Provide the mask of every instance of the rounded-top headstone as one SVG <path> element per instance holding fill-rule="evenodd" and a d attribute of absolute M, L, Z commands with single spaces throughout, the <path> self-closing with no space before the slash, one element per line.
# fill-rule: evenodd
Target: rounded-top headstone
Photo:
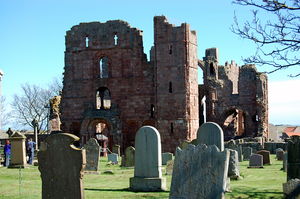
<path fill-rule="evenodd" d="M 216 123 L 212 122 L 208 122 L 203 124 L 202 124 L 198 130 L 197 135 L 197 140 L 198 144 L 215 145 L 219 148 L 220 152 L 224 150 L 224 141 L 223 136 L 224 138 L 223 131 L 220 126 Z"/>
<path fill-rule="evenodd" d="M 162 176 L 161 171 L 161 164 L 162 166 L 161 157 L 161 142 L 160 135 L 157 129 L 151 126 L 142 126 L 138 131 L 135 138 L 135 167 L 134 176 L 137 177 L 145 177 L 149 178 L 154 177 L 160 177 Z"/>

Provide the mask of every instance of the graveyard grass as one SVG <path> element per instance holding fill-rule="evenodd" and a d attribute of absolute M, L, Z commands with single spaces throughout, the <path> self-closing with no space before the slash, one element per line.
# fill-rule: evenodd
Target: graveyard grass
<path fill-rule="evenodd" d="M 140 198 L 145 198 L 149 199 L 158 198 L 168 198 L 171 180 L 171 176 L 162 175 L 167 178 L 167 192 L 132 192 L 128 190 L 129 184 L 129 178 L 133 176 L 133 168 L 122 168 L 117 165 L 108 165 L 105 159 L 101 158 L 101 164 L 100 168 L 101 174 L 97 175 L 93 174 L 88 174 L 84 175 L 84 191 L 86 199 L 107 198 L 113 199 Z M 240 171 L 244 178 L 243 180 L 231 181 L 231 188 L 232 192 L 226 194 L 226 198 L 283 198 L 282 191 L 282 183 L 286 181 L 286 173 L 280 170 L 282 166 L 282 161 L 275 160 L 275 155 L 271 155 L 272 165 L 267 166 L 263 169 L 247 169 L 248 161 L 243 161 L 240 165 Z M 0 199 L 41 199 L 41 183 L 40 174 L 37 167 L 31 165 L 29 168 L 23 169 L 8 169 L 4 167 L 0 167 Z M 104 174 L 102 173 L 107 170 L 111 170 L 114 174 Z M 163 173 L 165 173 L 165 167 L 163 167 Z"/>

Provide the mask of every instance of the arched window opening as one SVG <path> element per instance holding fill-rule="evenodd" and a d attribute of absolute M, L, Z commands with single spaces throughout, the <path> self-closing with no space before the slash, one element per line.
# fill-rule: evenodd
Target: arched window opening
<path fill-rule="evenodd" d="M 151 118 L 155 117 L 154 116 L 154 113 L 155 109 L 153 104 L 151 104 L 151 109 L 150 110 L 151 114 Z"/>
<path fill-rule="evenodd" d="M 169 54 L 172 54 L 172 45 L 169 45 Z"/>
<path fill-rule="evenodd" d="M 85 44 L 86 48 L 89 47 L 89 39 L 87 35 L 85 39 Z"/>
<path fill-rule="evenodd" d="M 227 116 L 224 122 L 224 130 L 227 136 L 229 136 L 232 138 L 236 137 L 237 136 L 241 136 L 244 134 L 245 130 L 245 113 L 241 110 L 237 109 L 233 109 L 229 111 L 228 110 Z"/>
<path fill-rule="evenodd" d="M 172 93 L 173 92 L 172 83 L 173 82 L 169 82 L 169 93 Z"/>
<path fill-rule="evenodd" d="M 210 63 L 210 75 L 215 75 L 215 71 L 214 64 L 212 63 Z"/>
<path fill-rule="evenodd" d="M 99 64 L 100 74 L 100 78 L 108 78 L 108 58 L 106 57 L 104 57 L 100 59 Z"/>
<path fill-rule="evenodd" d="M 115 46 L 118 45 L 118 37 L 116 33 L 115 32 L 114 39 L 114 44 Z"/>
<path fill-rule="evenodd" d="M 170 134 L 173 135 L 174 133 L 174 127 L 172 122 L 171 121 L 170 128 Z"/>
<path fill-rule="evenodd" d="M 96 109 L 110 109 L 111 107 L 111 97 L 110 92 L 107 88 L 103 87 L 102 87 L 98 89 L 96 93 Z"/>

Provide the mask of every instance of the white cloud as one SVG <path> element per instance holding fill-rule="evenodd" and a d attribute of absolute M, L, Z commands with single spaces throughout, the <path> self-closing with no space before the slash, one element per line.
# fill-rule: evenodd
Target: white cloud
<path fill-rule="evenodd" d="M 283 124 L 300 125 L 300 80 L 291 79 L 291 80 L 273 82 L 269 82 L 269 122 L 275 124 Z"/>

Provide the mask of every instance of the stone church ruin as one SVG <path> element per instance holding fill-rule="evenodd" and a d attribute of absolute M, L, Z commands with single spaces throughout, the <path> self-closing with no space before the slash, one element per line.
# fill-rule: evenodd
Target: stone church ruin
<path fill-rule="evenodd" d="M 225 138 L 267 136 L 268 130 L 268 122 L 267 79 L 266 75 L 258 72 L 252 64 L 239 67 L 233 62 L 224 66 L 218 66 L 218 51 L 214 48 L 206 50 L 206 54 L 203 60 L 198 60 L 197 51 L 197 39 L 196 32 L 190 29 L 190 25 L 185 23 L 177 27 L 169 23 L 164 16 L 155 16 L 154 21 L 154 44 L 150 52 L 150 62 L 147 58 L 143 48 L 142 31 L 132 27 L 126 22 L 119 20 L 108 21 L 104 23 L 97 22 L 83 23 L 72 27 L 66 34 L 66 42 L 64 76 L 61 103 L 61 111 L 62 131 L 72 133 L 80 137 L 83 145 L 91 138 L 98 138 L 103 146 L 112 149 L 113 145 L 118 144 L 124 149 L 129 146 L 134 146 L 134 140 L 137 130 L 144 125 L 154 126 L 161 133 L 162 151 L 173 151 L 184 140 L 194 140 L 199 126 L 204 120 L 203 113 L 206 108 L 206 121 L 216 122 L 223 128 Z M 198 68 L 202 69 L 203 73 L 204 85 L 198 85 Z M 201 104 L 206 96 L 206 107 Z"/>

